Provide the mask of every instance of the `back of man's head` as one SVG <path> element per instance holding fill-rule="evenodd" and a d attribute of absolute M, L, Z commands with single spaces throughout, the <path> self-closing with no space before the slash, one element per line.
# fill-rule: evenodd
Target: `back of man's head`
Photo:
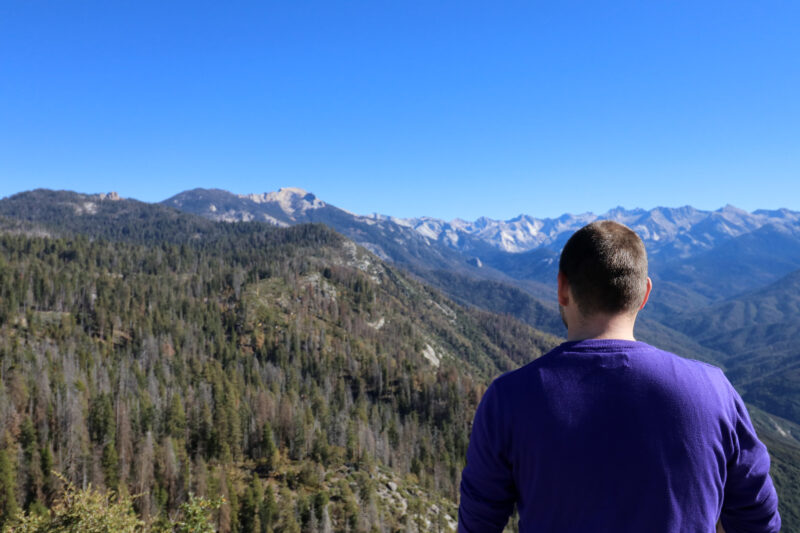
<path fill-rule="evenodd" d="M 625 313 L 636 313 L 643 301 L 647 290 L 647 258 L 644 244 L 635 232 L 622 224 L 612 221 L 605 220 L 594 222 L 578 230 L 566 243 L 560 257 L 559 270 L 566 277 L 573 297 L 583 315 L 588 316 L 598 313 L 614 314 Z"/>

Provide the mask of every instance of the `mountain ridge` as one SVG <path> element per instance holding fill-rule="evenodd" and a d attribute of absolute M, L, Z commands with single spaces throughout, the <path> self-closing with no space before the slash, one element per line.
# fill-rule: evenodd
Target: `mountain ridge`
<path fill-rule="evenodd" d="M 389 223 L 412 229 L 426 238 L 465 252 L 481 249 L 479 243 L 487 244 L 496 250 L 515 253 L 546 247 L 558 250 L 572 232 L 589 222 L 600 219 L 612 219 L 626 224 L 636 230 L 648 245 L 651 254 L 657 255 L 668 248 L 684 257 L 711 248 L 722 240 L 747 233 L 767 225 L 790 227 L 800 225 L 800 212 L 784 208 L 772 210 L 759 209 L 750 213 L 729 204 L 713 211 L 706 211 L 687 206 L 672 208 L 659 206 L 649 210 L 638 208 L 627 209 L 619 206 L 599 215 L 590 212 L 579 214 L 564 214 L 555 218 L 537 218 L 528 214 L 521 214 L 504 221 L 483 217 L 470 221 L 459 219 L 448 221 L 429 216 L 403 218 L 380 214 L 358 215 L 336 208 L 363 223 Z M 250 220 L 272 216 L 268 211 L 270 205 L 286 206 L 300 198 L 310 198 L 313 206 L 303 205 L 301 209 L 283 209 L 286 215 L 299 223 L 309 209 L 321 209 L 334 207 L 302 189 L 282 188 L 276 192 L 238 195 L 217 189 L 228 194 L 228 201 L 238 201 L 238 208 L 220 214 L 218 206 L 204 206 L 192 196 L 208 190 L 198 189 L 183 192 L 161 202 L 217 220 Z"/>

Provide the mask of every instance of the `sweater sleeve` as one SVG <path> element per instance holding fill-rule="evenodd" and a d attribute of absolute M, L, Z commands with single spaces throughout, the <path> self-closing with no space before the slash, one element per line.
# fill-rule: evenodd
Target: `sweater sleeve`
<path fill-rule="evenodd" d="M 467 464 L 462 473 L 460 488 L 460 498 L 458 533 L 481 533 L 502 532 L 513 510 L 516 499 L 516 493 L 505 436 L 508 430 L 503 423 L 503 411 L 499 404 L 496 388 L 494 383 L 487 389 L 475 414 L 467 455 Z"/>
<path fill-rule="evenodd" d="M 757 437 L 748 413 L 742 399 L 731 386 L 735 404 L 735 424 L 733 438 L 733 454 L 728 461 L 721 520 L 726 533 L 768 533 L 780 531 L 781 521 L 778 512 L 778 498 L 773 484 L 769 475 L 770 459 L 765 446 Z"/>

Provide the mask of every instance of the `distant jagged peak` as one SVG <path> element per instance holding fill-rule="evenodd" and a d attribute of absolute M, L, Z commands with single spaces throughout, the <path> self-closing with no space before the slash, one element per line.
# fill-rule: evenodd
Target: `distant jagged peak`
<path fill-rule="evenodd" d="M 603 216 L 608 218 L 612 218 L 622 216 L 627 216 L 636 211 L 642 211 L 639 209 L 635 208 L 632 210 L 627 209 L 619 205 L 613 208 L 612 208 L 606 212 Z"/>
<path fill-rule="evenodd" d="M 597 218 L 612 220 L 629 225 L 640 219 L 648 213 L 648 212 L 641 208 L 627 209 L 621 206 L 616 207 L 611 209 Z"/>
<path fill-rule="evenodd" d="M 671 244 L 688 249 L 698 245 L 704 249 L 720 239 L 731 238 L 757 229 L 767 223 L 775 226 L 796 225 L 800 220 L 800 213 L 784 210 L 748 212 L 729 204 L 714 211 L 702 210 L 687 205 L 679 207 L 656 207 L 651 209 L 615 207 L 600 215 L 589 212 L 578 214 L 567 213 L 555 218 L 538 218 L 524 214 L 503 221 L 483 216 L 472 221 L 457 219 L 448 222 L 430 217 L 420 217 L 412 219 L 390 219 L 394 222 L 412 228 L 428 239 L 444 241 L 454 247 L 460 247 L 462 242 L 467 245 L 477 239 L 506 252 L 522 252 L 543 246 L 560 246 L 571 233 L 586 224 L 599 219 L 611 219 L 628 225 L 656 250 L 661 246 Z M 461 239 L 469 236 L 467 242 Z"/>
<path fill-rule="evenodd" d="M 731 204 L 727 204 L 721 208 L 717 210 L 717 212 L 726 213 L 733 213 L 746 216 L 750 214 L 750 213 L 746 211 Z"/>
<path fill-rule="evenodd" d="M 247 198 L 257 203 L 285 201 L 285 200 L 308 199 L 313 200 L 317 198 L 312 194 L 302 188 L 294 187 L 284 187 L 277 190 L 278 191 L 266 192 L 260 194 L 254 193 L 242 195 L 237 195 L 241 198 Z"/>
<path fill-rule="evenodd" d="M 258 204 L 266 204 L 264 203 L 277 204 L 287 215 L 292 215 L 299 212 L 303 213 L 308 210 L 313 209 L 318 209 L 328 205 L 313 194 L 303 189 L 295 187 L 285 187 L 272 192 L 267 192 L 260 194 L 255 194 L 238 195 L 240 198 L 250 200 Z"/>
<path fill-rule="evenodd" d="M 100 200 L 118 201 L 122 199 L 119 194 L 115 191 L 112 191 L 108 193 L 101 193 L 97 194 L 97 198 Z"/>
<path fill-rule="evenodd" d="M 795 221 L 800 221 L 800 212 L 791 210 L 787 208 L 779 208 L 777 209 L 761 209 L 753 211 L 753 215 L 760 216 L 776 220 Z"/>

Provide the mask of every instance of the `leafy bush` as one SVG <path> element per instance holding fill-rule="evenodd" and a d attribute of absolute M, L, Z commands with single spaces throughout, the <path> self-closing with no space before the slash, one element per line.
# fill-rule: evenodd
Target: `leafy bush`
<path fill-rule="evenodd" d="M 175 522 L 171 521 L 161 524 L 150 526 L 137 517 L 133 507 L 133 498 L 111 492 L 102 492 L 90 486 L 86 489 L 79 489 L 59 475 L 64 485 L 63 495 L 49 512 L 41 513 L 22 513 L 3 528 L 3 533 L 165 533 L 214 533 L 216 529 L 213 524 L 211 514 L 223 504 L 222 500 L 209 500 L 191 495 L 189 501 L 181 505 L 181 518 Z"/>

